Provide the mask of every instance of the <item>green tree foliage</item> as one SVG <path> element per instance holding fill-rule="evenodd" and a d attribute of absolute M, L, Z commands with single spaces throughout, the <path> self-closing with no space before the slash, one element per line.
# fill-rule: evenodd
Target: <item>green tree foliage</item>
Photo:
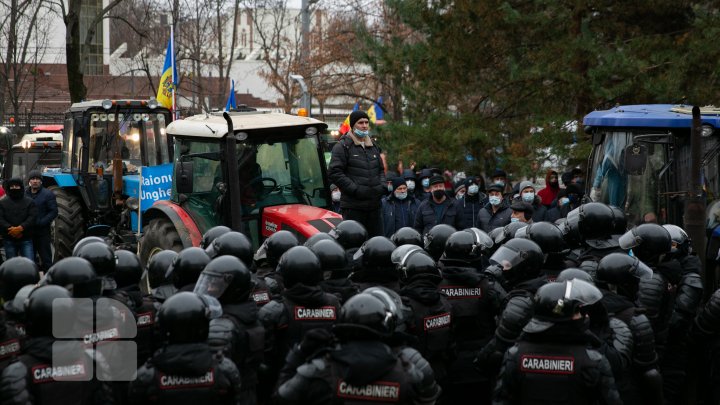
<path fill-rule="evenodd" d="M 720 50 L 715 43 L 720 33 L 720 15 L 714 2 L 647 0 L 628 2 L 601 0 L 385 0 L 385 5 L 403 29 L 413 34 L 390 40 L 360 33 L 366 44 L 363 59 L 382 74 L 401 77 L 401 98 L 393 97 L 391 103 L 402 103 L 404 119 L 382 130 L 382 143 L 390 156 L 459 168 L 466 163 L 464 157 L 468 152 L 481 161 L 472 168 L 488 171 L 499 165 L 515 175 L 530 175 L 541 170 L 538 163 L 546 156 L 558 155 L 568 159 L 568 165 L 582 164 L 587 157 L 590 143 L 579 124 L 574 132 L 567 123 L 580 122 L 587 112 L 620 104 L 655 103 L 695 103 L 703 105 L 716 102 L 717 62 Z"/>

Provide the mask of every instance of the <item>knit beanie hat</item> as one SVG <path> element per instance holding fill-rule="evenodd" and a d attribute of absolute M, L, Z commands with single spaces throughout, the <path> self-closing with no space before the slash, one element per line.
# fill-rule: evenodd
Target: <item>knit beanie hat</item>
<path fill-rule="evenodd" d="M 357 110 L 352 112 L 351 111 L 349 122 L 351 128 L 353 128 L 357 122 L 359 120 L 363 118 L 370 120 L 366 112 L 361 110 Z"/>

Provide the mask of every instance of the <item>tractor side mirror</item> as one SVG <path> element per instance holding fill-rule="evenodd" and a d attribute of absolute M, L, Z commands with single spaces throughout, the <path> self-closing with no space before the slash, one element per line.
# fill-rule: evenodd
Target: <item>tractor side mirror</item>
<path fill-rule="evenodd" d="M 602 144 L 605 138 L 605 134 L 601 132 L 597 131 L 592 134 L 592 142 L 594 146 L 598 146 Z"/>
<path fill-rule="evenodd" d="M 638 143 L 634 143 L 626 147 L 624 151 L 624 165 L 625 173 L 629 175 L 642 175 L 646 168 L 648 156 L 648 149 L 646 145 Z"/>
<path fill-rule="evenodd" d="M 181 161 L 176 164 L 174 176 L 176 180 L 176 189 L 177 193 L 182 194 L 189 194 L 193 193 L 193 162 L 191 161 L 185 162 Z"/>

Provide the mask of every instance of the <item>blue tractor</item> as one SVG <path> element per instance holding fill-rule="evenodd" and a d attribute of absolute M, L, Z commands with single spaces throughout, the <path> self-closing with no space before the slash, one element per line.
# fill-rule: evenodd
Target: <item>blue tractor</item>
<path fill-rule="evenodd" d="M 720 188 L 719 160 L 720 146 L 720 109 L 713 107 L 694 108 L 686 105 L 653 104 L 619 106 L 612 109 L 592 112 L 585 116 L 583 122 L 585 132 L 592 136 L 593 149 L 589 158 L 586 179 L 586 193 L 591 199 L 619 207 L 625 211 L 630 226 L 649 221 L 679 225 L 687 230 L 700 257 L 706 262 L 706 269 L 714 269 L 720 241 L 720 203 L 717 199 Z M 706 284 L 711 292 L 715 290 L 715 270 L 706 272 Z"/>
<path fill-rule="evenodd" d="M 170 110 L 159 105 L 155 99 L 145 100 L 99 100 L 74 103 L 66 113 L 64 123 L 61 167 L 58 171 L 44 173 L 43 184 L 55 193 L 57 199 L 59 214 L 53 225 L 53 243 L 55 260 L 71 255 L 74 246 L 81 237 L 93 235 L 104 237 L 113 245 L 134 250 L 137 246 L 137 219 L 140 203 L 140 174 L 143 167 L 165 166 L 171 179 L 172 159 L 166 127 L 172 118 Z"/>

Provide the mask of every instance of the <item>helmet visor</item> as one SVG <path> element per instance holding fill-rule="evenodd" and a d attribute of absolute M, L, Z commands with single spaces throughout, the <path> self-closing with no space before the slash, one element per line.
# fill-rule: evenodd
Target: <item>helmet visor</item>
<path fill-rule="evenodd" d="M 510 248 L 506 246 L 501 246 L 490 258 L 490 263 L 495 264 L 501 267 L 503 271 L 507 271 L 515 267 L 523 261 L 523 254 L 520 252 Z"/>
<path fill-rule="evenodd" d="M 194 288 L 193 292 L 198 295 L 208 295 L 212 297 L 220 298 L 230 284 L 232 277 L 228 275 L 226 276 L 220 274 L 207 272 L 202 272 Z"/>
<path fill-rule="evenodd" d="M 482 251 L 492 248 L 494 244 L 493 240 L 484 232 L 479 229 L 475 228 L 466 229 L 473 234 L 475 238 L 475 246 L 474 250 L 478 249 Z"/>
<path fill-rule="evenodd" d="M 223 314 L 222 307 L 218 299 L 209 295 L 203 294 L 198 294 L 199 298 L 202 300 L 206 307 L 206 314 L 207 318 L 211 320 L 219 318 Z"/>
<path fill-rule="evenodd" d="M 263 243 L 258 249 L 253 257 L 255 261 L 260 261 L 266 259 L 267 259 L 267 250 L 268 252 L 267 238 Z"/>
<path fill-rule="evenodd" d="M 391 255 L 391 262 L 396 266 L 404 262 L 407 257 L 409 257 L 410 253 L 417 251 L 423 251 L 419 246 L 408 244 L 399 247 L 394 250 Z"/>
<path fill-rule="evenodd" d="M 567 282 L 565 294 L 564 298 L 568 300 L 579 302 L 583 306 L 595 304 L 602 299 L 602 293 L 597 287 L 585 281 L 578 279 L 573 279 Z"/>
<path fill-rule="evenodd" d="M 209 258 L 213 259 L 214 258 L 217 256 L 217 251 L 216 246 L 215 248 L 216 243 L 214 240 L 205 250 L 205 251 Z"/>
<path fill-rule="evenodd" d="M 621 248 L 627 250 L 639 246 L 642 242 L 642 237 L 638 236 L 631 230 L 622 235 L 619 239 L 618 242 Z"/>
<path fill-rule="evenodd" d="M 631 274 L 639 279 L 647 279 L 652 278 L 653 272 L 651 268 L 650 268 L 636 257 L 635 258 L 635 262 L 633 266 L 630 270 Z"/>

